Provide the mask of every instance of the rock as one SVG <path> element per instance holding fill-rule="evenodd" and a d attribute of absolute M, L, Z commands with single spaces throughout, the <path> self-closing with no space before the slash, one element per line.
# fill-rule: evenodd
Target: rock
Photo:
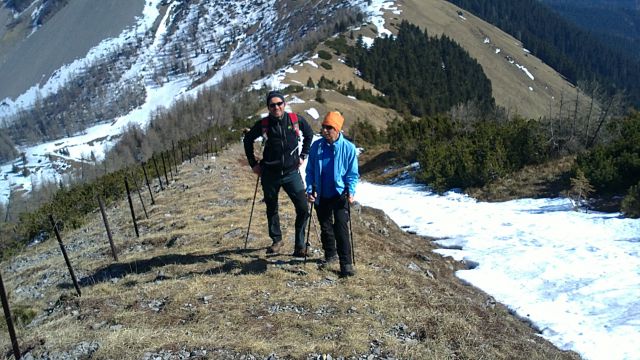
<path fill-rule="evenodd" d="M 101 321 L 103 322 L 96 323 L 91 325 L 90 328 L 93 330 L 97 330 L 103 327 L 107 324 L 107 321 Z"/>

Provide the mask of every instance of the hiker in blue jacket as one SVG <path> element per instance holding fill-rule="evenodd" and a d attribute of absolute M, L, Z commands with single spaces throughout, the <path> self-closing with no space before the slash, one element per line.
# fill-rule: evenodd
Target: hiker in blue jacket
<path fill-rule="evenodd" d="M 348 224 L 350 216 L 348 212 L 349 204 L 353 202 L 356 186 L 359 178 L 358 165 L 355 145 L 349 141 L 340 133 L 345 119 L 339 112 L 329 112 L 323 120 L 321 133 L 322 137 L 311 145 L 306 171 L 307 196 L 308 200 L 316 205 L 316 211 L 321 229 L 321 239 L 325 257 L 325 265 L 339 260 L 340 266 L 340 276 L 344 277 L 356 275 L 352 260 L 351 247 Z"/>

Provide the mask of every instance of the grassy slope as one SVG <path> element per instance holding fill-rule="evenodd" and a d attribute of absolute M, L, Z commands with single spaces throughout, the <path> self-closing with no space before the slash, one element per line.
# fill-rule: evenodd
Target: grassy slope
<path fill-rule="evenodd" d="M 443 0 L 400 0 L 402 12 L 397 18 L 405 19 L 422 27 L 426 27 L 431 35 L 444 34 L 456 41 L 470 53 L 482 66 L 486 75 L 492 82 L 493 94 L 497 104 L 503 106 L 511 113 L 517 113 L 526 117 L 537 119 L 550 113 L 557 114 L 561 99 L 564 97 L 565 106 L 568 99 L 575 100 L 576 90 L 554 70 L 532 55 L 523 53 L 522 47 L 526 48 L 526 44 L 521 44 L 518 40 L 465 11 L 463 13 L 466 20 L 461 19 L 457 13 L 459 8 Z M 517 63 L 526 67 L 535 76 L 533 81 L 524 73 L 506 60 L 505 56 L 510 56 Z M 394 17 L 387 17 L 391 23 L 400 21 Z M 580 103 L 585 104 L 589 102 L 582 96 Z M 490 40 L 489 45 L 483 42 L 487 36 Z M 495 48 L 501 49 L 500 53 L 496 54 Z M 534 91 L 529 90 L 530 85 Z"/>
<path fill-rule="evenodd" d="M 99 213 L 93 213 L 84 229 L 63 234 L 70 257 L 82 285 L 83 296 L 77 299 L 54 240 L 31 248 L 1 268 L 13 308 L 32 308 L 39 313 L 32 325 L 17 329 L 22 348 L 33 347 L 32 354 L 61 352 L 76 348 L 81 341 L 95 341 L 100 345 L 93 358 L 140 358 L 147 352 L 206 349 L 211 358 L 235 358 L 244 353 L 264 357 L 273 352 L 280 357 L 305 358 L 324 353 L 339 356 L 379 354 L 403 358 L 453 358 L 530 359 L 577 358 L 575 354 L 562 352 L 538 336 L 535 331 L 485 294 L 458 281 L 452 273 L 464 265 L 431 252 L 434 247 L 428 239 L 405 233 L 379 211 L 356 205 L 352 216 L 358 276 L 345 280 L 337 278 L 337 267 L 320 271 L 316 265 L 320 257 L 319 242 L 312 229 L 311 244 L 316 250 L 306 263 L 287 255 L 267 256 L 264 251 L 270 242 L 267 236 L 263 204 L 258 196 L 247 251 L 243 247 L 255 182 L 245 163 L 239 143 L 218 157 L 184 164 L 168 189 L 156 194 L 156 205 L 147 205 L 149 220 L 139 215 L 141 238 L 135 239 L 126 200 L 110 207 L 107 214 L 120 252 L 118 262 L 112 261 Z M 288 201 L 282 200 L 281 215 L 288 251 L 292 250 L 293 209 Z M 29 299 L 23 290 L 33 285 L 43 293 L 42 299 Z M 0 344 L 8 352 L 11 346 L 5 329 Z"/>

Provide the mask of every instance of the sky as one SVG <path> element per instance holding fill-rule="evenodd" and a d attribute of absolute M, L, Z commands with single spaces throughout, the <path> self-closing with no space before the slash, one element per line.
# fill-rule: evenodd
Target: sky
<path fill-rule="evenodd" d="M 622 219 L 619 214 L 586 213 L 573 211 L 571 202 L 566 199 L 524 199 L 501 203 L 484 203 L 454 192 L 440 196 L 419 185 L 408 183 L 389 186 L 362 183 L 357 187 L 356 200 L 364 205 L 382 209 L 399 225 L 418 234 L 435 238 L 440 248 L 435 252 L 477 265 L 473 269 L 456 272 L 459 278 L 481 289 L 541 330 L 541 335 L 560 348 L 575 351 L 587 359 L 637 359 L 640 352 L 640 274 L 640 220 Z M 160 105 L 169 106 L 181 96 L 193 96 L 200 89 L 187 90 L 189 79 L 176 78 L 159 87 L 147 86 L 147 98 L 144 105 L 128 114 L 74 136 L 31 147 L 20 148 L 25 152 L 33 175 L 26 178 L 10 172 L 12 163 L 1 165 L 0 201 L 6 202 L 10 186 L 29 189 L 40 181 L 60 178 L 56 167 L 65 166 L 63 162 L 50 162 L 49 154 L 74 159 L 89 158 L 92 151 L 99 160 L 113 143 L 111 139 L 132 122 L 145 128 L 153 111 Z M 253 84 L 254 88 L 284 89 L 286 75 L 301 66 L 317 66 L 313 57 L 293 59 L 292 64 Z M 137 26 L 124 32 L 118 39 L 111 39 L 91 50 L 87 58 L 127 38 L 133 32 L 144 31 L 158 14 L 154 7 L 161 0 L 149 0 Z M 393 12 L 402 11 L 393 1 L 373 0 L 368 9 L 369 20 L 377 26 L 379 34 L 388 34 L 380 8 Z M 219 74 L 203 86 L 210 86 L 221 80 L 223 75 L 240 71 L 252 62 L 244 55 L 232 55 Z M 306 105 L 302 99 L 289 97 L 288 102 L 303 104 L 305 115 L 317 120 L 321 116 L 311 102 Z M 55 89 L 73 64 L 58 72 L 39 92 Z M 132 74 L 142 71 L 144 60 L 132 68 Z M 164 30 L 162 26 L 156 34 L 156 43 L 160 42 Z M 144 57 L 153 57 L 154 46 L 150 46 Z M 62 148 L 69 150 L 69 156 L 60 154 Z M 533 77 L 528 70 L 522 69 L 524 76 Z M 28 94 L 19 101 L 29 102 Z M 374 39 L 364 39 L 370 44 Z"/>

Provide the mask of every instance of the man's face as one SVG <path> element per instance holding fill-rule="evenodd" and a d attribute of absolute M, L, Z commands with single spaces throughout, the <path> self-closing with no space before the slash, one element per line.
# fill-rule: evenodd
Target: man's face
<path fill-rule="evenodd" d="M 284 114 L 285 103 L 284 100 L 278 97 L 274 97 L 269 100 L 268 105 L 268 110 L 271 115 L 277 117 L 277 118 L 281 118 Z"/>

